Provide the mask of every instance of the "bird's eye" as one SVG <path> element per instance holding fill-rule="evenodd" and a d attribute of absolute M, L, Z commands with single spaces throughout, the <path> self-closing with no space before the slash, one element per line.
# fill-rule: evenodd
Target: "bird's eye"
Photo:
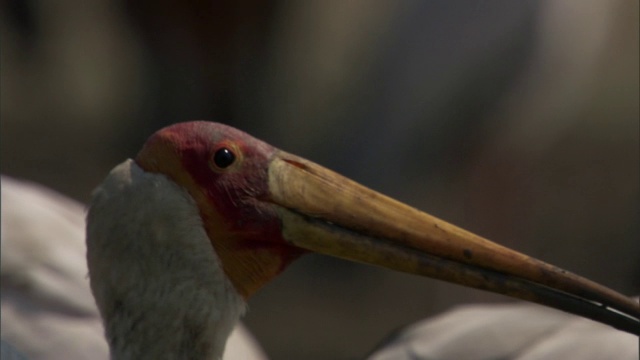
<path fill-rule="evenodd" d="M 233 152 L 227 148 L 221 148 L 216 151 L 213 158 L 214 162 L 217 167 L 222 169 L 226 168 L 232 164 L 235 160 L 235 156 Z"/>

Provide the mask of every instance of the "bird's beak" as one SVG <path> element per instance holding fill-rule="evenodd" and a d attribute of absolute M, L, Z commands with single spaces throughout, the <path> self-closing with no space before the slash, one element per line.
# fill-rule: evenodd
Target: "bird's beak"
<path fill-rule="evenodd" d="M 401 271 L 439 279 L 535 302 L 593 319 L 640 336 L 640 305 L 632 299 L 591 281 L 495 243 L 385 196 L 318 165 L 288 153 L 278 152 L 269 165 L 270 201 L 278 206 L 282 220 L 283 237 L 292 245 L 315 252 Z"/>

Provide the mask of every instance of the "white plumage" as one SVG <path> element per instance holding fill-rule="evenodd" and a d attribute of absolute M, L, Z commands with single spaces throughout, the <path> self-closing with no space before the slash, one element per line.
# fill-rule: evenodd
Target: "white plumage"
<path fill-rule="evenodd" d="M 2 235 L 1 240 L 2 302 L 2 339 L 31 360 L 46 359 L 61 360 L 78 359 L 107 359 L 109 353 L 99 315 L 89 288 L 86 260 L 84 209 L 79 203 L 38 185 L 25 183 L 2 176 Z M 229 337 L 223 360 L 265 359 L 263 352 L 248 332 L 239 323 Z M 14 352 L 2 344 L 3 358 Z"/>
<path fill-rule="evenodd" d="M 470 305 L 460 306 L 435 317 L 412 324 L 391 339 L 371 355 L 370 360 L 400 360 L 404 359 L 423 360 L 433 359 L 448 360 L 490 360 L 494 359 L 535 360 L 557 359 L 570 360 L 601 360 L 605 359 L 628 360 L 638 359 L 638 337 L 590 320 L 552 309 L 532 304 L 514 303 L 515 304 Z"/>
<path fill-rule="evenodd" d="M 93 292 L 103 317 L 112 352 L 116 359 L 186 359 L 205 358 L 218 359 L 233 327 L 245 312 L 246 304 L 226 276 L 204 228 L 197 206 L 188 193 L 163 175 L 145 172 L 130 159 L 113 169 L 94 194 L 87 220 L 87 257 L 92 279 L 100 278 L 91 282 Z M 155 315 L 145 316 L 142 312 Z"/>

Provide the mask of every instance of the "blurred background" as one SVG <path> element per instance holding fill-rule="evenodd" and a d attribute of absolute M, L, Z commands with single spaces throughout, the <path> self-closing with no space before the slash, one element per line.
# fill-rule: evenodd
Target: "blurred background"
<path fill-rule="evenodd" d="M 394 1 L 390 0 L 322 1 L 112 1 L 108 0 L 64 1 L 1 0 L 0 152 L 2 173 L 40 183 L 86 203 L 91 192 L 112 167 L 135 154 L 149 135 L 167 124 L 194 119 L 208 119 L 230 124 L 285 150 L 318 162 L 366 185 L 493 240 L 568 269 L 629 294 L 640 294 L 639 15 L 637 0 L 461 1 Z M 309 254 L 252 298 L 245 322 L 273 359 L 352 359 L 362 357 L 394 329 L 461 303 L 510 301 L 497 295 Z"/>

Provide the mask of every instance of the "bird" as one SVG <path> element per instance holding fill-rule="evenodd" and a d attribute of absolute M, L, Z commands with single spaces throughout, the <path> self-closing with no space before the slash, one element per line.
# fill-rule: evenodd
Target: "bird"
<path fill-rule="evenodd" d="M 85 205 L 41 185 L 2 175 L 1 180 L 1 231 L 1 294 L 2 358 L 28 359 L 32 360 L 85 359 L 105 360 L 109 358 L 109 351 L 99 313 L 89 287 L 85 239 Z M 223 360 L 241 359 L 264 360 L 266 356 L 253 337 L 239 322 L 231 334 Z"/>
<path fill-rule="evenodd" d="M 224 124 L 204 121 L 191 121 L 171 125 L 158 131 L 149 138 L 135 157 L 117 165 L 94 191 L 87 216 L 86 241 L 90 286 L 104 324 L 112 359 L 218 359 L 222 355 L 229 333 L 247 309 L 246 300 L 302 255 L 313 252 L 452 282 L 538 303 L 595 320 L 636 335 L 640 334 L 640 306 L 630 298 L 589 280 L 502 246 L 385 196 L 310 161 L 278 149 L 239 130 Z"/>

